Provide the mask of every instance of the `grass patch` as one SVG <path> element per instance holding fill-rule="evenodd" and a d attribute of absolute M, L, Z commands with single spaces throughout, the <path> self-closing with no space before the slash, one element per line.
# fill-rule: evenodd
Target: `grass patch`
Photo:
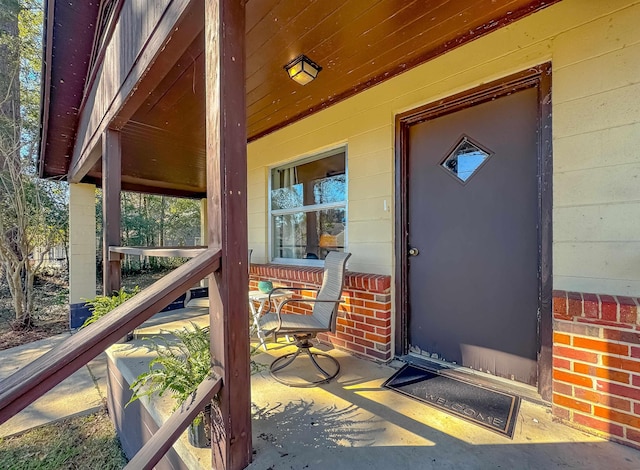
<path fill-rule="evenodd" d="M 114 428 L 105 410 L 91 415 L 67 419 L 56 423 L 40 427 L 15 437 L 0 439 L 0 469 L 15 470 L 93 469 L 114 470 L 122 469 L 127 462 L 115 433 Z"/>

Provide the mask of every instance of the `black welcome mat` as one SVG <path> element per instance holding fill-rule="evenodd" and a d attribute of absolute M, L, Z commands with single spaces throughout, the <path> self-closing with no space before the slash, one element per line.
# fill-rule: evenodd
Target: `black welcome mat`
<path fill-rule="evenodd" d="M 393 390 L 493 431 L 513 439 L 514 431 L 521 399 L 514 395 L 489 389 L 431 371 L 407 364 L 384 383 L 383 387 Z"/>

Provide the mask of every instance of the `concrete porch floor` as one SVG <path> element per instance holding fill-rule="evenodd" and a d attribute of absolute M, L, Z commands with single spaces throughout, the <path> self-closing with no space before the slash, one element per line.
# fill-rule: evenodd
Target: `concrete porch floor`
<path fill-rule="evenodd" d="M 363 360 L 341 351 L 320 346 L 340 361 L 341 372 L 331 383 L 312 388 L 291 388 L 276 382 L 269 374 L 267 367 L 273 359 L 295 349 L 282 338 L 278 344 L 268 342 L 268 351 L 261 351 L 252 358 L 265 368 L 252 376 L 252 399 L 254 460 L 248 468 L 253 470 L 328 469 L 475 469 L 495 468 L 518 469 L 576 468 L 585 469 L 640 469 L 640 451 L 608 441 L 553 421 L 550 407 L 522 400 L 513 440 L 512 440 L 389 390 L 381 388 L 381 384 L 395 372 L 395 368 Z M 186 326 L 191 321 L 205 326 L 209 317 L 196 310 L 190 318 L 180 318 L 180 311 L 159 314 L 138 330 L 134 341 L 113 346 L 106 353 L 129 383 L 145 369 L 152 356 L 140 337 Z M 210 454 L 208 449 L 197 449 L 187 444 L 184 434 L 174 447 L 190 469 L 209 468 Z M 154 399 L 153 407 L 145 404 L 157 422 L 167 419 L 171 412 L 172 401 L 166 396 Z M 302 370 L 292 372 L 304 374 L 313 369 L 302 364 Z"/>
<path fill-rule="evenodd" d="M 522 401 L 513 440 L 504 437 L 389 390 L 381 389 L 381 384 L 395 372 L 395 368 L 366 361 L 333 349 L 329 352 L 341 363 L 341 373 L 333 382 L 312 389 L 290 388 L 273 380 L 266 369 L 252 377 L 254 462 L 247 468 L 254 469 L 420 469 L 500 468 L 535 469 L 558 468 L 603 469 L 640 469 L 640 451 L 595 437 L 552 420 L 550 407 Z M 290 346 L 270 343 L 269 350 L 253 358 L 266 366 L 273 358 L 294 349 Z"/>

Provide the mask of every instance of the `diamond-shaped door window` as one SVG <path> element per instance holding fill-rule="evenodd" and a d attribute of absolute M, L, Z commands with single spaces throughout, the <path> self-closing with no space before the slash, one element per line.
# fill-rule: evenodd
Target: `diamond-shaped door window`
<path fill-rule="evenodd" d="M 466 183 L 471 176 L 480 168 L 491 155 L 488 151 L 484 150 L 479 146 L 470 140 L 467 136 L 463 136 L 454 149 L 440 165 L 453 175 L 462 183 Z"/>

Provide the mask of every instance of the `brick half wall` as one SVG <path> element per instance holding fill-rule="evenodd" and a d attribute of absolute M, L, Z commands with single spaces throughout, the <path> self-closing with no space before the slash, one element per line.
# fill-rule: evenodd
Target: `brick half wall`
<path fill-rule="evenodd" d="M 614 440 L 640 449 L 640 337 L 639 310 L 640 302 L 638 298 L 559 291 L 553 291 L 554 332 L 553 347 L 553 415 L 579 427 L 587 428 Z"/>
<path fill-rule="evenodd" d="M 392 335 L 391 316 L 391 276 L 351 272 L 346 273 L 341 307 L 338 314 L 335 334 L 318 334 L 318 339 L 323 342 L 365 358 L 381 362 L 389 361 L 392 357 L 391 339 Z M 284 287 L 288 286 L 311 289 L 317 289 L 322 285 L 323 268 L 268 264 L 263 265 L 253 264 L 250 271 L 250 289 L 256 290 L 259 281 L 267 280 L 272 281 L 275 287 Z M 295 312 L 301 314 L 311 314 L 311 304 L 303 308 L 293 307 Z M 316 292 L 308 291 L 302 295 L 313 298 Z"/>

